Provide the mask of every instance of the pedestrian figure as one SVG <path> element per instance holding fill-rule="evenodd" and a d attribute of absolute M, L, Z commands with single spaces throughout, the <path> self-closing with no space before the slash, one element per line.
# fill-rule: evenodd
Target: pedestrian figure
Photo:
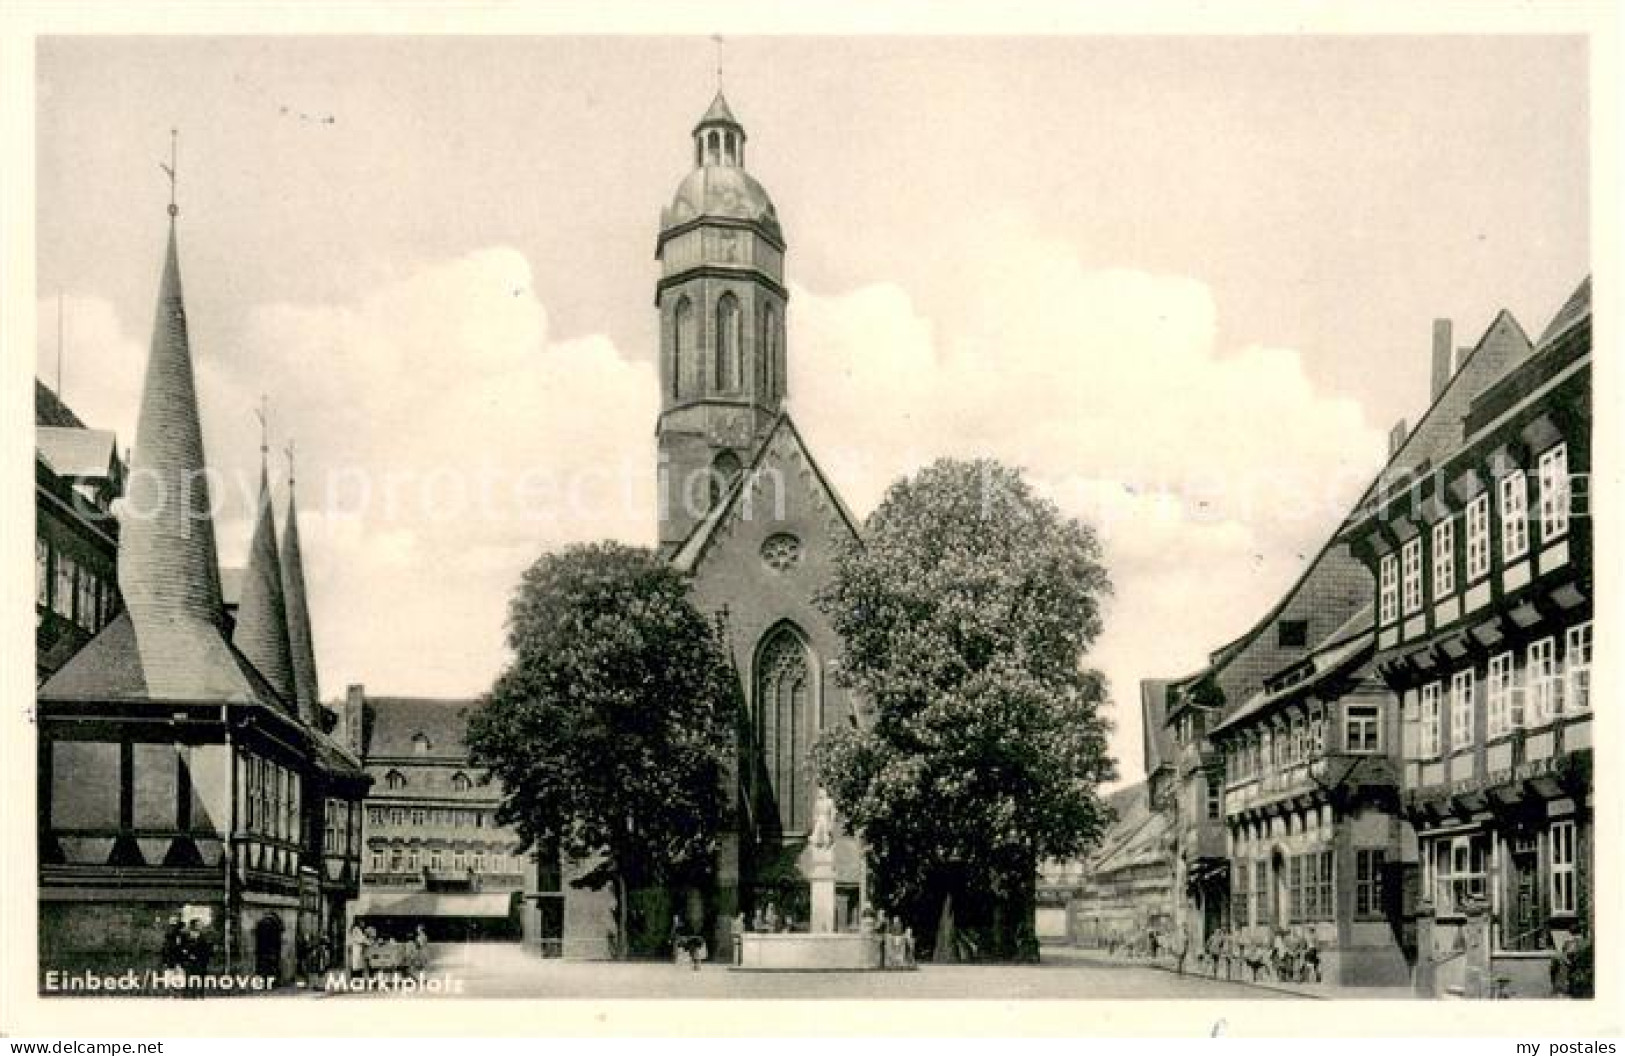
<path fill-rule="evenodd" d="M 424 926 L 420 924 L 416 927 L 413 939 L 412 966 L 415 972 L 420 978 L 425 974 L 428 961 L 427 947 L 429 941 Z"/>
<path fill-rule="evenodd" d="M 733 917 L 730 924 L 730 934 L 732 946 L 732 963 L 737 966 L 742 964 L 743 935 L 746 927 L 744 913 L 740 912 Z"/>
<path fill-rule="evenodd" d="M 351 980 L 366 975 L 366 965 L 367 936 L 359 921 L 353 923 L 347 937 L 347 956 L 346 967 Z"/>
<path fill-rule="evenodd" d="M 207 972 L 212 953 L 211 944 L 202 929 L 202 921 L 195 916 L 189 921 L 183 944 L 184 968 L 187 974 L 188 992 L 195 997 L 201 996 L 204 976 Z"/>

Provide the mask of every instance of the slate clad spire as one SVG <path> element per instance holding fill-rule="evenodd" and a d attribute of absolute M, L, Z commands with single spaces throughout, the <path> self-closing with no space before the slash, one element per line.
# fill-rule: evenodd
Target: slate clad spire
<path fill-rule="evenodd" d="M 287 618 L 287 630 L 291 652 L 294 692 L 299 717 L 308 724 L 320 729 L 319 694 L 312 631 L 307 600 L 299 535 L 290 447 L 290 462 L 288 506 L 282 544 L 280 561 Z"/>
<path fill-rule="evenodd" d="M 233 643 L 294 711 L 295 685 L 288 617 L 283 589 L 283 577 L 276 540 L 273 504 L 262 449 L 262 466 L 259 508 L 233 634 Z"/>
<path fill-rule="evenodd" d="M 195 622 L 219 626 L 223 612 L 211 502 L 182 291 L 173 211 L 152 339 L 120 528 L 119 586 L 128 611 L 137 624 Z"/>

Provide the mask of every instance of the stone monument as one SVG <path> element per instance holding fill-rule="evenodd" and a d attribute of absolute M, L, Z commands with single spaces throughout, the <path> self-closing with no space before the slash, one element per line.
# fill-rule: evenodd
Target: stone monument
<path fill-rule="evenodd" d="M 809 931 L 813 933 L 830 933 L 836 930 L 836 912 L 834 848 L 835 808 L 832 800 L 824 789 L 819 788 L 815 802 L 813 824 L 809 841 L 810 849 L 809 871 L 810 891 L 810 908 Z"/>

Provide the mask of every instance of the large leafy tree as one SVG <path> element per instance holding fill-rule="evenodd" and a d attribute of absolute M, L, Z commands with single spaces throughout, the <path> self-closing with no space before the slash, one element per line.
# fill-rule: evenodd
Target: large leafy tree
<path fill-rule="evenodd" d="M 869 702 L 871 722 L 826 734 L 815 751 L 820 778 L 849 822 L 862 832 L 873 860 L 876 894 L 947 955 L 967 945 L 954 942 L 953 920 L 973 938 L 980 954 L 1001 957 L 1037 954 L 1021 925 L 1031 917 L 1037 865 L 1042 859 L 1080 854 L 1095 842 L 1111 816 L 1096 787 L 1116 775 L 1106 749 L 1105 680 L 1083 662 L 1101 627 L 1101 602 L 1111 589 L 1095 534 L 1034 492 L 1019 472 L 995 462 L 942 460 L 893 485 L 866 524 L 863 541 L 844 550 L 819 601 L 843 640 L 838 676 Z"/>
<path fill-rule="evenodd" d="M 509 606 L 508 641 L 514 658 L 471 718 L 467 740 L 475 760 L 500 781 L 504 794 L 497 820 L 515 825 L 525 846 L 558 851 L 569 860 L 592 864 L 575 883 L 588 888 L 614 887 L 617 905 L 619 953 L 629 953 L 629 903 L 632 892 L 698 883 L 710 865 L 729 804 L 723 777 L 734 731 L 734 686 L 716 628 L 690 603 L 687 578 L 648 550 L 601 542 L 542 557 L 526 572 Z"/>

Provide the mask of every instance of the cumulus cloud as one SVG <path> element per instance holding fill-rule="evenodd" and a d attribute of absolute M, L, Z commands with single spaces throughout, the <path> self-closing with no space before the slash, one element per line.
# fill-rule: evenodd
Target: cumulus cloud
<path fill-rule="evenodd" d="M 790 316 L 791 408 L 836 485 L 861 518 L 875 506 L 889 482 L 940 455 L 992 455 L 1020 466 L 1065 509 L 1099 527 L 1117 590 L 1093 661 L 1110 675 L 1118 702 L 1115 747 L 1129 774 L 1139 769 L 1138 679 L 1181 673 L 1258 617 L 1301 569 L 1375 467 L 1382 440 L 1353 402 L 1316 389 L 1296 350 L 1216 347 L 1218 307 L 1205 284 L 1188 277 L 1084 268 L 1071 248 L 1014 225 L 1000 223 L 963 251 L 960 301 L 952 317 L 929 318 L 904 288 L 884 283 L 836 293 L 794 288 Z M 478 693 L 504 661 L 501 624 L 518 573 L 547 548 L 606 536 L 645 544 L 653 538 L 654 421 L 659 401 L 653 365 L 598 335 L 555 335 L 524 255 L 498 246 L 418 267 L 342 304 L 272 304 L 249 308 L 230 356 L 202 359 L 199 370 L 211 462 L 245 484 L 220 518 L 224 561 L 242 561 L 258 461 L 257 438 L 244 424 L 261 390 L 272 395 L 278 436 L 297 436 L 301 469 L 298 489 L 322 680 L 330 695 L 358 680 L 378 690 L 427 694 Z M 131 434 L 146 344 L 103 303 L 87 298 L 70 313 L 109 366 L 68 393 L 87 419 Z"/>

